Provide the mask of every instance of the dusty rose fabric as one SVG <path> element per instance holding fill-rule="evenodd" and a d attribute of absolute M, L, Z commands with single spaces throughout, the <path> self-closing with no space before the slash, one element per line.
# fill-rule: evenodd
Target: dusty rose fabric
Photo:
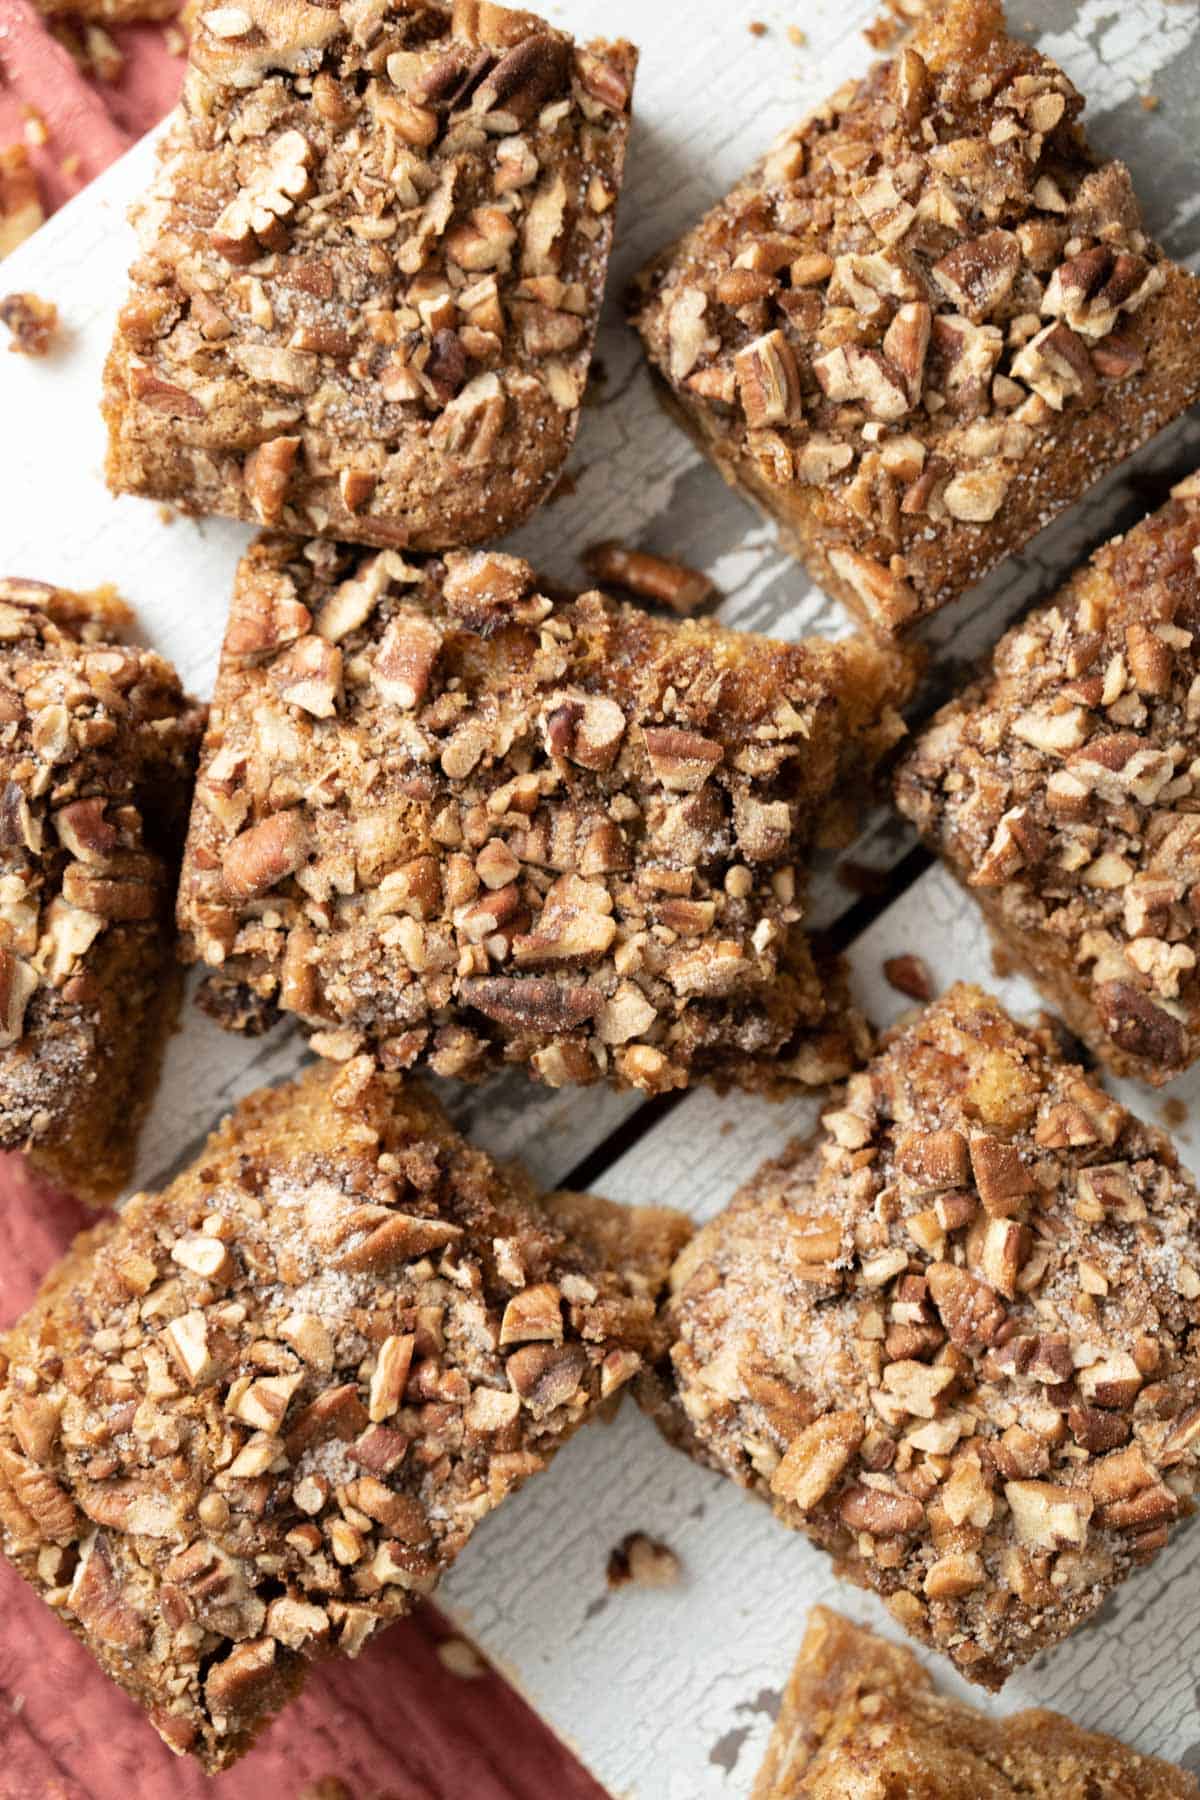
<path fill-rule="evenodd" d="M 126 59 L 121 81 L 112 87 L 83 78 L 69 52 L 53 38 L 27 0 L 0 0 L 0 146 L 23 138 L 31 117 L 43 125 L 48 138 L 44 145 L 29 144 L 46 212 L 52 211 L 103 170 L 168 110 L 177 96 L 182 75 L 182 58 L 167 49 L 165 32 L 159 26 L 128 26 L 111 32 Z"/>
<path fill-rule="evenodd" d="M 0 1562 L 0 1800 L 298 1800 L 306 1786 L 336 1777 L 344 1786 L 315 1789 L 319 1800 L 604 1800 L 603 1793 L 508 1685 L 492 1672 L 467 1680 L 444 1667 L 435 1648 L 451 1629 L 432 1608 L 395 1627 L 359 1662 L 327 1665 L 243 1762 L 213 1782 L 169 1753 L 134 1707 L 8 1566 Z M 0 147 L 21 138 L 31 113 L 47 128 L 46 145 L 32 150 L 46 212 L 62 204 L 125 150 L 175 102 L 183 60 L 168 50 L 162 26 L 130 26 L 112 31 L 126 59 L 120 83 L 108 87 L 85 79 L 25 0 L 0 0 Z M 29 1304 L 38 1281 L 87 1219 L 81 1208 L 32 1179 L 18 1158 L 0 1157 L 0 1330 Z"/>

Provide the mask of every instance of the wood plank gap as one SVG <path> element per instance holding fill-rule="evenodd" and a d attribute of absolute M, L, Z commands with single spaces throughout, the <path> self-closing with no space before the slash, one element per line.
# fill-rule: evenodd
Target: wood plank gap
<path fill-rule="evenodd" d="M 587 1192 L 601 1179 L 605 1170 L 629 1151 L 661 1123 L 695 1089 L 688 1089 L 656 1097 L 644 1104 L 570 1170 L 559 1186 L 569 1191 Z"/>
<path fill-rule="evenodd" d="M 936 859 L 921 844 L 914 844 L 912 848 L 888 870 L 880 873 L 881 892 L 865 894 L 855 901 L 827 927 L 814 935 L 818 947 L 845 955 L 874 922 L 901 898 L 905 891 L 925 874 Z"/>

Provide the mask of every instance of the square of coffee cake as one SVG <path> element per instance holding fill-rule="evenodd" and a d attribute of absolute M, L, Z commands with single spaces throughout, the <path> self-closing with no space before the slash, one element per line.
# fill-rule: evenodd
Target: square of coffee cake
<path fill-rule="evenodd" d="M 1195 950 L 1200 921 L 1200 476 L 1177 485 L 1169 504 L 1105 547 L 1054 596 L 1001 639 L 989 670 L 936 716 L 905 759 L 895 785 L 898 805 L 980 903 L 1003 952 L 1038 983 L 1075 1033 L 1114 1070 L 1161 1086 L 1200 1055 L 1200 981 Z"/>
<path fill-rule="evenodd" d="M 765 1165 L 681 1254 L 664 1314 L 673 1348 L 644 1391 L 670 1437 L 770 1502 L 780 1519 L 832 1553 L 842 1574 L 882 1595 L 898 1621 L 985 1687 L 998 1688 L 1015 1669 L 1096 1615 L 1108 1593 L 1163 1546 L 1174 1523 L 1189 1513 L 1200 1469 L 1200 1199 L 1166 1135 L 1141 1123 L 1061 1054 L 1050 1032 L 1020 1027 L 980 990 L 960 985 L 886 1040 L 874 1060 L 843 1089 L 816 1139 Z"/>
<path fill-rule="evenodd" d="M 836 960 L 815 960 L 803 922 L 806 852 L 840 825 L 903 728 L 894 709 L 913 679 L 906 657 L 873 641 L 779 643 L 705 621 L 658 618 L 595 593 L 556 602 L 542 593 L 528 564 L 498 553 L 456 553 L 424 561 L 272 535 L 242 560 L 199 777 L 178 910 L 187 955 L 209 966 L 205 1000 L 222 1022 L 245 1029 L 297 1014 L 322 1054 L 345 1057 L 367 1049 L 390 1068 L 423 1063 L 466 1080 L 515 1064 L 552 1087 L 603 1080 L 656 1093 L 705 1079 L 748 1087 L 820 1082 L 849 1072 L 865 1041 Z"/>
<path fill-rule="evenodd" d="M 0 580 L 0 1149 L 25 1151 L 37 1168 L 88 1202 L 110 1200 L 130 1175 L 140 1122 L 152 1095 L 164 1042 L 179 999 L 173 915 L 176 882 L 204 712 L 186 696 L 172 667 L 153 652 L 112 640 L 127 631 L 133 615 L 108 589 L 80 595 L 34 581 Z"/>
<path fill-rule="evenodd" d="M 845 1794 L 921 1796 L 921 1800 L 1020 1800 L 1053 1794 L 1064 1800 L 1195 1800 L 1200 1791 L 1194 1777 L 1156 1758 L 1140 1755 L 1112 1737 L 1083 1730 L 1058 1713 L 1033 1708 L 1002 1719 L 987 1718 L 961 1702 L 939 1694 L 916 1655 L 819 1606 L 812 1611 L 804 1643 L 786 1689 L 768 1754 L 754 1786 L 752 1800 L 837 1800 Z"/>
<path fill-rule="evenodd" d="M 1200 395 L 1200 282 L 1167 259 L 1146 233 L 1127 167 L 1095 158 L 1078 123 L 1084 100 L 1053 61 L 1007 35 L 1000 0 L 954 0 L 931 11 L 909 44 L 785 135 L 739 187 L 644 272 L 634 316 L 672 409 L 726 478 L 778 520 L 784 540 L 828 591 L 884 630 L 903 628 L 957 597 Z"/>
<path fill-rule="evenodd" d="M 553 488 L 574 438 L 602 299 L 627 142 L 636 53 L 628 43 L 581 45 L 535 16 L 478 0 L 394 0 L 374 8 L 293 0 L 239 0 L 198 8 L 182 105 L 164 143 L 159 173 L 138 214 L 141 245 L 104 379 L 111 486 L 186 508 L 382 545 L 438 549 L 497 537 L 517 526 Z"/>
<path fill-rule="evenodd" d="M 679 1215 L 559 1194 L 544 1199 L 461 1140 L 428 1094 L 359 1060 L 338 1071 L 320 1064 L 295 1084 L 251 1095 L 164 1193 L 137 1195 L 118 1216 L 82 1237 L 6 1340 L 0 1398 L 0 1542 L 7 1557 L 140 1705 L 172 1750 L 194 1753 L 211 1773 L 234 1761 L 322 1657 L 356 1655 L 374 1634 L 430 1593 L 481 1521 L 635 1373 L 654 1350 L 657 1300 L 669 1263 L 691 1228 Z"/>

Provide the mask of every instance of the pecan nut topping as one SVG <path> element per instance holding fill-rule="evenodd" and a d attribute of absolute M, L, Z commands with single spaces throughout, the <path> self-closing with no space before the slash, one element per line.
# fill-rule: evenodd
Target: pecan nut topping
<path fill-rule="evenodd" d="M 0 1397 L 0 1545 L 18 1570 L 140 1705 L 173 1751 L 193 1753 L 209 1773 L 231 1764 L 321 1657 L 353 1654 L 433 1588 L 480 1522 L 659 1351 L 656 1299 L 690 1226 L 677 1214 L 566 1195 L 540 1196 L 464 1143 L 428 1094 L 358 1059 L 337 1070 L 321 1064 L 296 1084 L 251 1095 L 164 1193 L 141 1195 L 72 1252 L 65 1282 L 47 1291 L 8 1336 Z"/>
<path fill-rule="evenodd" d="M 205 1002 L 225 1023 L 256 1029 L 282 1009 L 299 1015 L 318 1049 L 335 1057 L 366 1050 L 387 1067 L 429 1066 L 468 1081 L 515 1063 L 547 1085 L 609 1082 L 657 1093 L 711 1077 L 752 1086 L 819 1081 L 849 1071 L 863 1034 L 835 968 L 814 962 L 802 919 L 806 852 L 817 835 L 839 828 L 837 790 L 866 776 L 903 729 L 894 710 L 913 678 L 903 653 L 859 639 L 784 646 L 702 621 L 655 617 L 595 593 L 556 602 L 541 593 L 529 565 L 503 553 L 451 553 L 439 560 L 269 536 L 242 562 L 198 788 L 179 906 L 186 956 L 208 966 Z"/>
<path fill-rule="evenodd" d="M 1079 129 L 1083 100 L 1053 60 L 1007 35 L 1000 0 L 955 0 L 927 12 L 897 56 L 842 89 L 779 141 L 720 204 L 641 273 L 632 309 L 649 357 L 697 439 L 726 475 L 780 521 L 786 543 L 832 593 L 875 625 L 896 632 L 952 600 L 1200 395 L 1200 362 L 1192 347 L 1200 321 L 1200 284 L 1149 240 L 1124 165 L 1096 162 Z"/>
<path fill-rule="evenodd" d="M 114 489 L 169 499 L 175 506 L 386 547 L 436 550 L 498 538 L 524 520 L 553 488 L 575 436 L 607 272 L 626 151 L 636 51 L 625 41 L 582 46 L 528 12 L 388 0 L 365 25 L 357 5 L 248 0 L 199 9 L 183 97 L 156 180 L 141 209 L 141 247 L 107 367 L 104 405 L 110 431 L 109 480 Z"/>
<path fill-rule="evenodd" d="M 1051 1032 L 1020 1028 L 978 989 L 959 986 L 887 1038 L 876 1058 L 839 1093 L 816 1138 L 764 1166 L 680 1255 L 663 1310 L 671 1351 L 638 1387 L 669 1438 L 770 1501 L 778 1517 L 832 1553 L 842 1573 L 881 1594 L 900 1623 L 982 1685 L 996 1689 L 1019 1666 L 1090 1619 L 1114 1587 L 1165 1543 L 1200 1482 L 1200 1232 L 1196 1191 L 1164 1134 L 1143 1125 L 1063 1057 Z"/>

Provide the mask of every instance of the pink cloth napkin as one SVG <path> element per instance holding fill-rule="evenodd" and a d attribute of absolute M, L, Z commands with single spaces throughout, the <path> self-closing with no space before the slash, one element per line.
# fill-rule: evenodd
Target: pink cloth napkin
<path fill-rule="evenodd" d="M 125 58 L 121 79 L 111 86 L 84 77 L 67 49 L 53 38 L 28 0 L 0 0 L 0 147 L 23 139 L 29 146 L 46 212 L 51 212 L 108 166 L 175 103 L 182 78 L 183 58 L 169 50 L 163 26 L 137 25 L 114 28 L 110 34 Z M 46 142 L 39 146 L 30 139 L 36 137 L 44 127 Z"/>
<path fill-rule="evenodd" d="M 605 1800 L 598 1786 L 507 1684 L 490 1669 L 470 1679 L 451 1672 L 438 1655 L 438 1645 L 454 1632 L 431 1607 L 396 1626 L 358 1662 L 327 1664 L 242 1763 L 213 1782 L 169 1753 L 132 1703 L 102 1675 L 92 1658 L 8 1566 L 0 1562 L 0 1800 L 498 1800 Z M 30 149 L 47 213 L 80 190 L 161 117 L 177 98 L 184 65 L 161 25 L 128 26 L 111 31 L 126 60 L 119 82 L 106 86 L 85 78 L 25 0 L 0 0 L 0 147 L 28 137 L 29 120 L 39 121 L 47 141 Z M 20 1159 L 0 1156 L 0 1330 L 29 1305 L 37 1283 L 88 1218 L 74 1202 L 31 1179 Z M 603 1584 L 603 1549 L 597 1548 L 597 1585 Z"/>

